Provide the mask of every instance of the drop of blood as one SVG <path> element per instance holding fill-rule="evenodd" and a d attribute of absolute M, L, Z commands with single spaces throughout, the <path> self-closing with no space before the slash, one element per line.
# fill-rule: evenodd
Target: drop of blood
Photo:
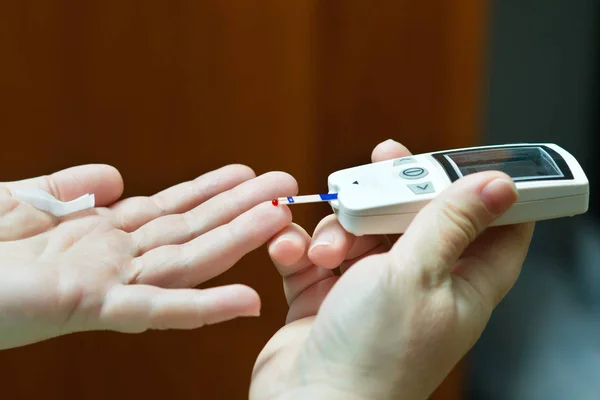
<path fill-rule="evenodd" d="M 272 202 L 273 206 L 278 206 L 279 202 L 278 199 L 273 199 Z"/>

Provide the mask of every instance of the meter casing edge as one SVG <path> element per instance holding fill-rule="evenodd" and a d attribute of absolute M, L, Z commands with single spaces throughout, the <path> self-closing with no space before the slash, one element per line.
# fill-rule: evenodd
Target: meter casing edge
<path fill-rule="evenodd" d="M 464 148 L 421 154 L 344 169 L 331 174 L 328 179 L 329 193 L 338 193 L 338 199 L 330 203 L 340 223 L 345 230 L 358 236 L 374 234 L 403 234 L 418 212 L 427 204 L 459 178 L 448 169 L 448 165 L 444 165 L 443 157 L 448 154 L 477 150 L 505 150 L 531 148 L 543 148 L 555 155 L 564 176 L 562 178 L 550 179 L 515 181 L 519 196 L 517 202 L 501 217 L 490 226 L 501 226 L 573 216 L 587 212 L 589 205 L 589 182 L 581 166 L 571 154 L 559 146 L 551 143 L 535 144 L 525 143 Z M 412 176 L 404 175 L 406 171 L 413 172 Z"/>

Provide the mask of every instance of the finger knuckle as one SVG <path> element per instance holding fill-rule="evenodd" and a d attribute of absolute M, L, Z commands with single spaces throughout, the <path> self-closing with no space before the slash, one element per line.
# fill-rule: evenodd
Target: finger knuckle
<path fill-rule="evenodd" d="M 453 227 L 452 231 L 456 233 L 452 235 L 448 235 L 448 240 L 459 246 L 465 245 L 474 241 L 478 235 L 480 228 L 480 224 L 477 217 L 473 213 L 458 205 L 452 202 L 448 202 L 440 209 L 441 217 L 442 219 Z"/>
<path fill-rule="evenodd" d="M 185 213 L 180 215 L 175 218 L 180 222 L 182 235 L 179 241 L 181 243 L 186 243 L 192 240 L 200 234 L 197 231 L 194 227 L 189 214 Z"/>
<path fill-rule="evenodd" d="M 158 196 L 154 198 L 148 198 L 147 201 L 151 204 L 149 205 L 155 208 L 157 217 L 161 217 L 167 215 L 168 215 L 168 210 L 163 198 L 159 196 Z"/>
<path fill-rule="evenodd" d="M 377 264 L 381 265 L 381 272 L 378 276 L 378 291 L 384 296 L 392 296 L 392 298 L 405 290 L 403 290 L 412 279 L 411 275 L 414 271 L 414 268 L 411 268 L 412 263 L 410 259 L 406 258 L 391 258 L 389 253 L 385 253 L 382 255 L 374 255 L 369 257 L 373 260 L 376 260 Z"/>
<path fill-rule="evenodd" d="M 252 179 L 256 177 L 256 173 L 255 172 L 252 168 L 246 165 L 242 164 L 231 164 L 229 167 L 241 177 L 246 180 L 248 180 Z"/>
<path fill-rule="evenodd" d="M 52 176 L 48 175 L 43 176 L 43 178 L 46 187 L 46 189 L 52 196 L 59 200 L 62 200 L 61 195 L 59 192 L 58 187 Z"/>
<path fill-rule="evenodd" d="M 128 284 L 139 284 L 143 281 L 142 276 L 143 271 L 143 267 L 138 259 L 134 259 L 128 267 L 129 268 L 123 268 L 124 271 L 122 272 L 124 276 L 123 280 Z"/>

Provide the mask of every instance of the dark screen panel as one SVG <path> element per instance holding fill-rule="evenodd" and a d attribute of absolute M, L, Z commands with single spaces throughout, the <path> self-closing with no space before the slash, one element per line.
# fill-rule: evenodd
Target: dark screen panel
<path fill-rule="evenodd" d="M 441 164 L 452 181 L 456 180 L 463 176 L 484 171 L 500 171 L 506 173 L 516 181 L 523 181 L 569 179 L 573 178 L 572 173 L 564 159 L 555 151 L 547 146 L 524 145 L 522 146 L 492 147 L 484 149 L 462 150 L 434 153 L 433 157 Z"/>

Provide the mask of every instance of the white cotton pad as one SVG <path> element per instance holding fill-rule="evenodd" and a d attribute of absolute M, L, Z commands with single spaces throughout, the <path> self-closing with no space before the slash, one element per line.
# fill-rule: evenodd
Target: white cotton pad
<path fill-rule="evenodd" d="M 49 213 L 57 217 L 92 208 L 95 206 L 95 199 L 94 194 L 86 194 L 76 199 L 66 202 L 60 201 L 48 193 L 40 189 L 20 189 L 12 191 L 12 196 L 41 210 Z"/>

